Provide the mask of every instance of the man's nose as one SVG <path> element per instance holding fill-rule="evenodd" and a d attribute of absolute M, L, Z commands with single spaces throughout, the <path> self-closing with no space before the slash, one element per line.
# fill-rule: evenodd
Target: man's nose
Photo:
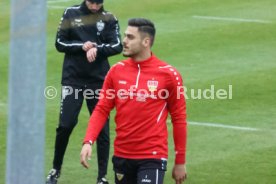
<path fill-rule="evenodd" d="M 127 40 L 125 36 L 123 39 L 123 44 L 126 44 Z"/>

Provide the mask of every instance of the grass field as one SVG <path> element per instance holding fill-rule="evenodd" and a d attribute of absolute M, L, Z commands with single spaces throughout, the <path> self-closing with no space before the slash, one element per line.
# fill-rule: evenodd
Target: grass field
<path fill-rule="evenodd" d="M 276 180 L 276 61 L 276 38 L 275 34 L 276 26 L 276 6 L 274 0 L 230 0 L 226 1 L 214 0 L 170 0 L 145 0 L 135 1 L 119 0 L 115 1 L 105 0 L 105 8 L 115 13 L 120 21 L 122 34 L 124 30 L 129 17 L 144 17 L 152 19 L 155 23 L 157 28 L 157 35 L 155 44 L 153 48 L 154 53 L 162 59 L 175 66 L 182 74 L 188 91 L 192 89 L 208 89 L 212 84 L 217 89 L 227 89 L 231 84 L 233 89 L 232 99 L 188 99 L 187 104 L 189 125 L 188 130 L 187 162 L 188 176 L 187 184 L 273 184 Z M 9 34 L 10 0 L 1 0 L 0 8 L 0 95 L 0 184 L 5 183 L 5 170 L 8 84 Z M 79 123 L 72 135 L 65 157 L 60 184 L 89 183 L 95 183 L 97 170 L 95 154 L 91 162 L 92 167 L 88 170 L 83 169 L 79 163 L 79 154 L 88 119 L 88 112 L 84 105 L 79 118 Z M 74 4 L 79 4 L 79 0 L 53 0 L 48 2 L 47 47 L 47 84 L 60 89 L 62 55 L 55 50 L 54 41 L 57 28 L 64 7 Z M 45 176 L 51 167 L 56 126 L 58 121 L 59 107 L 59 97 L 53 100 L 47 100 L 46 122 L 45 163 Z M 170 136 L 170 154 L 168 168 L 164 184 L 172 184 L 171 173 L 173 163 L 173 143 Z M 110 162 L 108 177 L 113 184 L 112 165 Z M 124 57 L 117 56 L 110 59 L 112 64 Z M 111 134 L 114 138 L 114 123 L 111 121 Z M 167 124 L 171 131 L 171 123 Z"/>

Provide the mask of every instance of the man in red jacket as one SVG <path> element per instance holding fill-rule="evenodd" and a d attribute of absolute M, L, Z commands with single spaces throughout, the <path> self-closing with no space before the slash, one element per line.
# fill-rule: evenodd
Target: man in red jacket
<path fill-rule="evenodd" d="M 162 184 L 166 168 L 168 153 L 168 134 L 166 121 L 169 112 L 171 116 L 173 127 L 173 133 L 175 148 L 175 164 L 172 172 L 172 176 L 177 184 L 181 184 L 186 178 L 185 160 L 186 148 L 186 106 L 181 75 L 177 72 L 175 68 L 160 60 L 150 51 L 154 41 L 155 31 L 154 25 L 150 20 L 139 18 L 129 19 L 127 28 L 124 35 L 123 44 L 123 54 L 127 59 L 114 65 L 106 76 L 104 84 L 99 97 L 100 99 L 90 119 L 80 156 L 81 163 L 85 168 L 89 167 L 87 160 L 91 157 L 92 151 L 92 146 L 96 140 L 99 133 L 103 127 L 110 111 L 115 107 L 116 109 L 116 137 L 114 143 L 114 151 L 113 162 L 115 174 L 115 184 L 141 184 L 145 183 L 156 184 Z"/>

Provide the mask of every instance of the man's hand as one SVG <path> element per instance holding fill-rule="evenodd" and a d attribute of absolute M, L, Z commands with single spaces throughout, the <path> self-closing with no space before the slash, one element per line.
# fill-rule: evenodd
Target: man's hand
<path fill-rule="evenodd" d="M 98 48 L 94 47 L 90 49 L 89 49 L 86 54 L 87 56 L 88 61 L 91 62 L 95 61 L 97 54 L 97 49 Z"/>
<path fill-rule="evenodd" d="M 89 168 L 89 164 L 88 164 L 87 160 L 90 160 L 91 159 L 92 151 L 92 146 L 88 143 L 86 144 L 84 144 L 81 151 L 80 156 L 80 162 L 84 167 L 88 169 Z"/>
<path fill-rule="evenodd" d="M 94 47 L 96 47 L 97 44 L 94 42 L 88 41 L 84 43 L 82 47 L 82 49 L 86 52 L 90 49 Z"/>
<path fill-rule="evenodd" d="M 172 172 L 172 176 L 176 183 L 177 184 L 182 184 L 187 177 L 186 169 L 185 164 L 175 164 Z"/>

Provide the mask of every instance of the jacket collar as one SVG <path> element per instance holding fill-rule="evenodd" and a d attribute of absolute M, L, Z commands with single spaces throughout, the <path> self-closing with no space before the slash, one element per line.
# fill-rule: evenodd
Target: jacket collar
<path fill-rule="evenodd" d="M 155 62 L 153 61 L 157 58 L 156 57 L 153 53 L 151 53 L 151 57 L 148 58 L 148 59 L 141 61 L 137 62 L 134 60 L 130 58 L 128 59 L 130 64 L 135 65 L 145 66 L 149 65 L 153 62 Z"/>

